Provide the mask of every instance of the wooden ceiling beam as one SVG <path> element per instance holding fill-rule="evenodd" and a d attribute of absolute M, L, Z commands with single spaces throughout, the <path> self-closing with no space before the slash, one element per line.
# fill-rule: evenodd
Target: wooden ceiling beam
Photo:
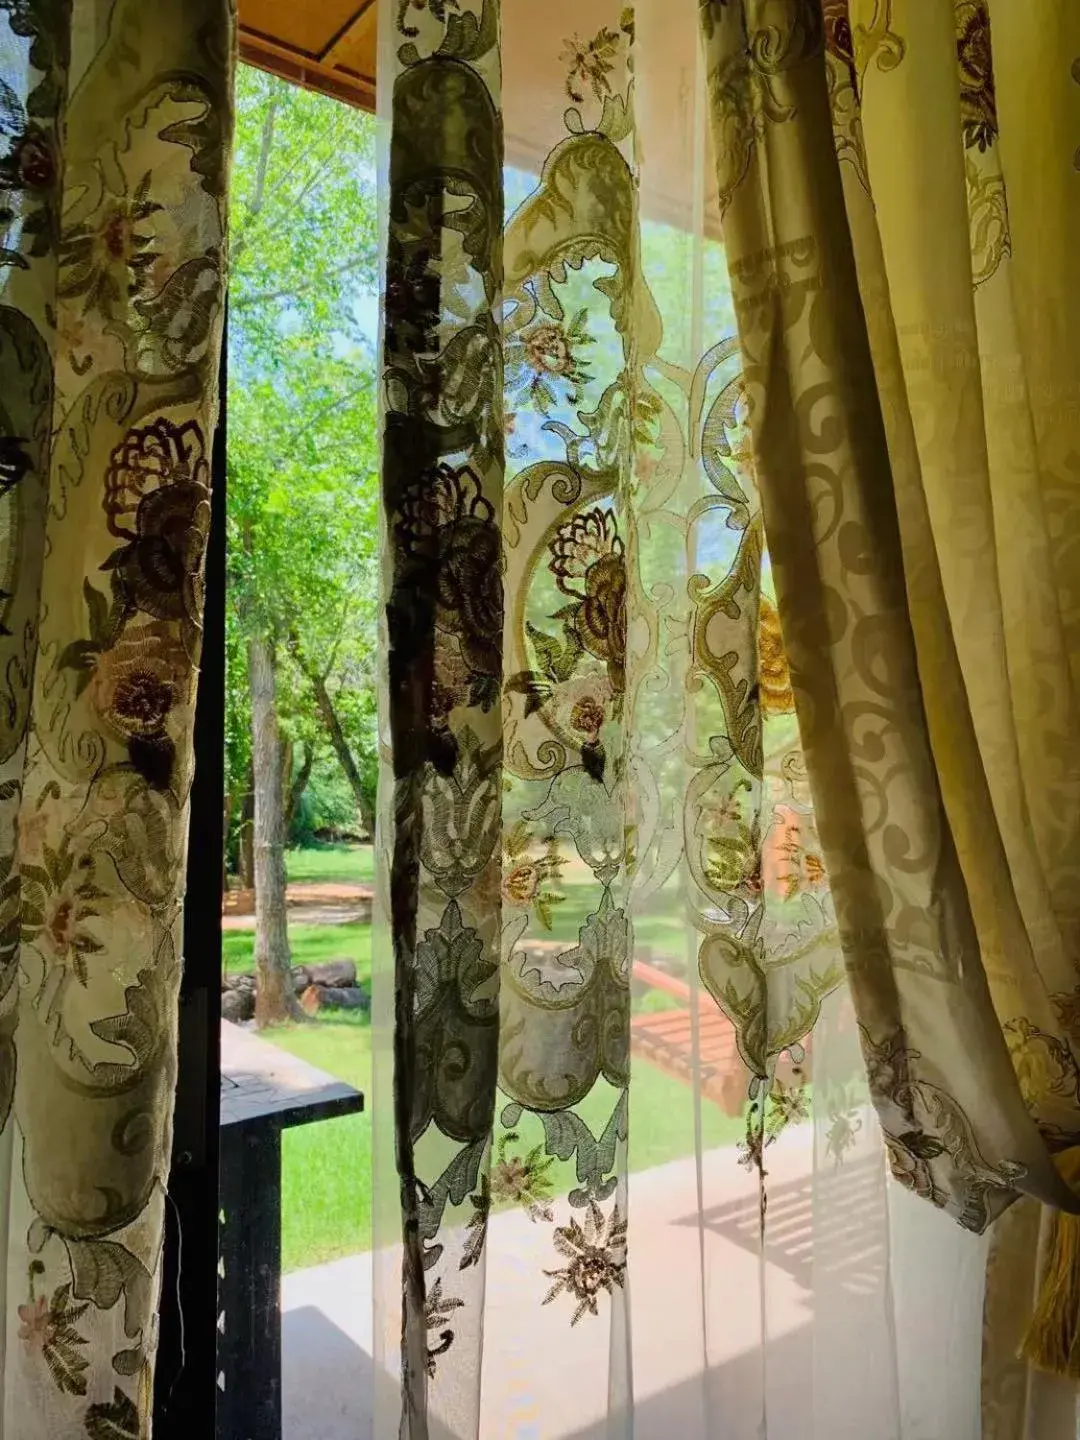
<path fill-rule="evenodd" d="M 377 17 L 375 11 L 376 0 L 360 0 L 359 6 L 356 12 L 329 40 L 319 56 L 321 62 L 332 66 L 337 64 L 339 59 L 343 54 L 348 55 L 355 52 L 359 42 L 364 38 L 362 32 L 370 33 L 372 43 L 368 46 L 373 62 L 375 51 L 375 38 Z"/>
<path fill-rule="evenodd" d="M 375 110 L 375 77 L 344 69 L 291 47 L 241 24 L 239 30 L 239 52 L 242 60 L 311 90 L 330 95 L 346 103 L 371 111 Z"/>

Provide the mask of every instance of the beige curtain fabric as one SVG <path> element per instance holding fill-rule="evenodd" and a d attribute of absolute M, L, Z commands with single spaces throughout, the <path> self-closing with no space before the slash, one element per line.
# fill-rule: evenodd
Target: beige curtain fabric
<path fill-rule="evenodd" d="M 826 4 L 717 0 L 701 7 L 725 240 L 750 393 L 756 467 L 804 745 L 870 1080 L 897 1179 L 979 1230 L 1021 1190 L 1056 1204 L 1076 1205 L 1058 1181 L 1049 1155 L 1080 1136 L 1080 978 L 1078 974 L 1080 750 L 1076 687 L 1080 657 L 1080 394 L 1074 320 L 1080 204 L 1080 9 L 1064 2 L 1032 8 L 1018 0 L 827 0 Z"/>
<path fill-rule="evenodd" d="M 383 920 L 374 951 L 374 1434 L 414 1437 L 543 1436 L 547 1440 L 760 1440 L 766 1436 L 974 1439 L 982 1242 L 888 1184 L 840 949 L 853 898 L 830 890 L 775 602 L 788 560 L 762 544 L 777 519 L 763 503 L 749 417 L 762 402 L 784 413 L 782 354 L 766 375 L 749 342 L 740 259 L 721 224 L 709 139 L 710 92 L 695 0 L 551 0 L 545 5 L 381 1 L 380 91 L 384 125 L 383 552 L 388 607 L 378 865 Z M 853 818 L 834 822 L 833 851 L 869 829 L 880 865 L 895 863 L 902 925 L 878 916 L 870 940 L 927 965 L 973 927 L 953 852 L 909 873 L 864 780 L 917 679 L 888 483 L 865 498 L 863 527 L 890 525 L 891 572 L 862 584 L 859 602 L 890 616 L 905 639 L 886 723 L 873 710 L 882 680 L 872 623 L 836 663 L 867 672 L 847 725 L 865 751 L 853 772 L 845 733 L 810 730 Z M 831 306 L 792 312 L 792 367 L 813 337 L 826 355 L 799 395 L 813 435 L 778 474 L 818 487 L 837 426 L 816 399 L 824 380 L 869 413 L 875 394 L 865 333 L 848 358 L 859 303 L 849 254 L 851 310 L 834 340 L 820 330 Z M 962 1037 L 1008 1078 L 1009 1059 L 985 991 L 970 979 L 981 1009 Z M 968 1206 L 981 1222 L 1015 1173 L 980 1157 Z M 1011 1125 L 978 1137 L 990 1156 L 1022 1133 L 1032 1168 L 1044 1151 L 1018 1095 Z M 895 785 L 885 765 L 881 804 L 935 785 L 926 742 Z M 793 535 L 829 522 L 816 489 L 792 514 Z M 865 564 L 849 528 L 829 537 L 842 574 Z M 817 614 L 833 615 L 813 573 L 795 578 Z M 912 833 L 922 852 L 950 833 L 935 799 L 936 824 Z M 883 999 L 879 1069 L 899 1065 Z M 824 89 L 824 137 L 843 214 Z M 863 863 L 853 899 L 877 893 Z M 766 69 L 777 58 L 767 35 L 756 52 Z M 923 918 L 940 883 L 948 900 Z M 736 151 L 718 130 L 721 164 Z"/>
<path fill-rule="evenodd" d="M 156 1307 L 170 1141 L 187 804 L 192 776 L 192 729 L 223 294 L 223 254 L 233 23 L 228 0 L 4 0 L 0 5 L 0 819 L 0 1275 L 5 1311 L 0 1333 L 3 1440 L 135 1440 L 149 1433 Z"/>

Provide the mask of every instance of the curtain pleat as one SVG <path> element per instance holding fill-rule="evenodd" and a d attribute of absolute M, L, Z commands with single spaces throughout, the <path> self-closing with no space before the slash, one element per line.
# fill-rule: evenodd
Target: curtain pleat
<path fill-rule="evenodd" d="M 888 1179 L 850 990 L 879 1056 L 873 1078 L 902 1085 L 891 957 L 954 971 L 968 1001 L 941 1020 L 995 1078 L 1013 1074 L 974 947 L 973 922 L 926 731 L 889 453 L 836 154 L 815 6 L 772 5 L 749 59 L 740 6 L 555 0 L 541 8 L 383 0 L 380 39 L 384 248 L 383 547 L 387 626 L 375 959 L 375 1434 L 600 1437 L 916 1436 L 947 1414 L 956 1440 L 977 1436 L 978 1347 L 949 1318 L 979 1314 L 982 1248 Z M 1018 1094 L 1007 1122 L 981 1121 L 973 1180 L 936 1179 L 957 1209 L 990 1212 L 1011 1192 L 1014 1137 L 1051 1194 L 1057 1178 Z M 891 1128 L 935 1159 L 937 1092 L 920 1073 Z M 796 14 L 816 73 L 787 68 L 782 39 Z M 812 113 L 774 140 L 792 83 Z M 854 942 L 874 983 L 869 1006 L 844 964 Z M 918 1321 L 899 1345 L 899 1307 Z"/>
<path fill-rule="evenodd" d="M 980 1232 L 1023 1193 L 1067 1211 L 1078 1207 L 1050 1158 L 1078 1139 L 1076 864 L 1077 806 L 1075 540 L 1080 511 L 1072 469 L 1079 423 L 1069 326 L 1076 267 L 1063 238 L 1078 200 L 1074 137 L 1080 33 L 1073 7 L 1049 4 L 1038 22 L 1010 0 L 830 0 L 822 5 L 750 1 L 703 6 L 720 195 L 744 361 L 755 388 L 752 425 L 767 533 L 807 761 L 868 1074 L 896 1180 Z M 1076 1403 L 1012 1358 L 1028 1320 L 1042 1262 L 1036 1209 L 1027 1203 L 991 1232 L 984 1363 L 985 1434 L 1073 1435 Z"/>
<path fill-rule="evenodd" d="M 176 1068 L 176 1011 L 182 951 L 180 924 L 213 433 L 224 280 L 225 201 L 231 126 L 233 17 L 227 0 L 168 0 L 152 7 L 126 0 L 0 5 L 0 227 L 0 668 L 5 698 L 0 707 L 0 1148 L 4 1299 L 1 1434 L 20 1439 L 149 1434 L 157 1303 Z"/>

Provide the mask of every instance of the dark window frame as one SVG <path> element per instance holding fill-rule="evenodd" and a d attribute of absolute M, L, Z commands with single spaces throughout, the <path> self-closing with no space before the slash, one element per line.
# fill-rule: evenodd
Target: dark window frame
<path fill-rule="evenodd" d="M 179 1002 L 179 1031 L 173 1143 L 165 1220 L 165 1232 L 154 1399 L 154 1440 L 210 1440 L 216 1433 L 217 1388 L 220 1057 L 220 1006 L 222 971 L 221 897 L 224 854 L 225 710 L 226 664 L 225 621 L 226 539 L 227 317 L 223 328 L 219 383 L 219 410 L 211 461 L 211 520 L 206 559 L 203 641 L 194 726 L 194 776 L 191 794 L 183 928 L 184 959 Z"/>

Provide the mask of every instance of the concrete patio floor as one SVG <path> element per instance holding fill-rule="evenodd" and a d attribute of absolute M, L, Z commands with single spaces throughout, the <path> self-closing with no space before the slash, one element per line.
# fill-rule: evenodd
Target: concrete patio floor
<path fill-rule="evenodd" d="M 738 1166 L 731 1148 L 705 1154 L 700 1171 L 691 1158 L 631 1176 L 629 1246 L 635 1440 L 751 1440 L 774 1435 L 850 1440 L 975 1440 L 975 1397 L 941 1366 L 928 1378 L 920 1374 L 916 1409 L 926 1412 L 926 1425 L 897 1427 L 896 1295 L 884 1249 L 885 1178 L 879 1164 L 857 1159 L 843 1176 L 811 1171 L 811 1132 L 803 1126 L 768 1152 L 770 1202 L 762 1247 L 755 1178 Z M 614 1440 L 630 1433 L 609 1409 L 610 1302 L 572 1328 L 570 1300 L 541 1305 L 553 1261 L 550 1228 L 511 1211 L 492 1217 L 488 1239 L 483 1386 L 483 1440 Z M 368 1440 L 373 1434 L 373 1256 L 364 1254 L 286 1276 L 283 1282 L 283 1440 Z M 964 1299 L 955 1282 L 956 1267 L 981 1263 L 969 1238 L 930 1209 L 901 1196 L 901 1225 L 916 1224 L 913 1242 L 926 1263 L 921 1288 L 907 1295 L 907 1310 L 920 1316 L 918 1346 L 934 1346 L 934 1325 L 956 1326 Z M 432 1440 L 452 1437 L 454 1429 L 435 1426 Z"/>

